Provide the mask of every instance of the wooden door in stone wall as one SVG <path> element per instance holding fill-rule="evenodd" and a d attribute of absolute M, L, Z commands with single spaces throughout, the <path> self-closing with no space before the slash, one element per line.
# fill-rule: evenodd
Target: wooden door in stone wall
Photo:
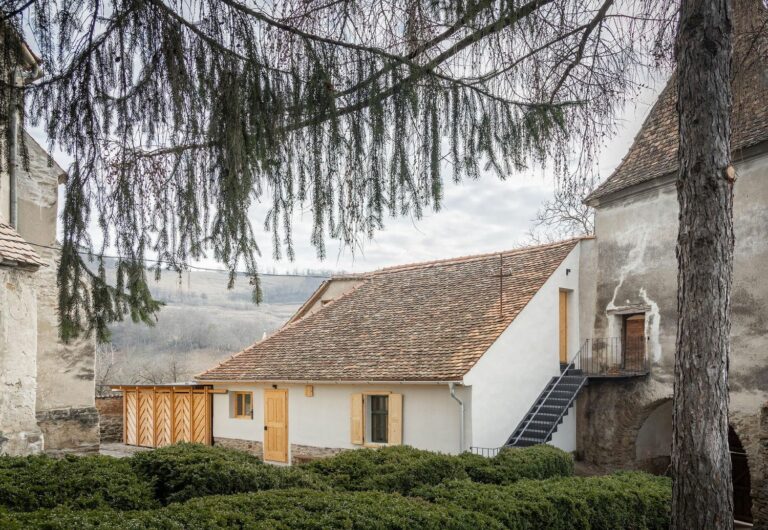
<path fill-rule="evenodd" d="M 623 370 L 631 372 L 643 372 L 645 365 L 646 348 L 645 325 L 645 314 L 637 314 L 625 317 L 624 322 L 623 351 L 624 355 L 623 362 Z"/>

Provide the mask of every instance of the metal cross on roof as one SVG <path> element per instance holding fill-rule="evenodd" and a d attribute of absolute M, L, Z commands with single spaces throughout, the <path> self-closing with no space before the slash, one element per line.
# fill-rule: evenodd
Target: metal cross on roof
<path fill-rule="evenodd" d="M 499 272 L 492 277 L 499 277 L 499 319 L 503 319 L 503 281 L 504 277 L 509 277 L 514 275 L 510 272 L 505 274 L 503 271 L 503 254 L 499 253 Z"/>

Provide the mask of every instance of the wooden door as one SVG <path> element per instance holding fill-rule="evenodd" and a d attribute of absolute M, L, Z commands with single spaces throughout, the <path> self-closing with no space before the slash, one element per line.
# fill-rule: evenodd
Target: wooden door
<path fill-rule="evenodd" d="M 137 445 L 147 447 L 154 447 L 155 442 L 154 437 L 155 430 L 154 429 L 154 409 L 155 405 L 154 400 L 154 390 L 139 390 L 138 395 L 138 438 Z"/>
<path fill-rule="evenodd" d="M 625 317 L 624 324 L 624 335 L 623 339 L 624 345 L 624 364 L 623 368 L 628 371 L 635 372 L 643 371 L 645 363 L 645 314 L 637 314 Z"/>
<path fill-rule="evenodd" d="M 559 293 L 559 355 L 560 363 L 564 364 L 568 363 L 568 297 L 569 292 L 561 290 Z"/>
<path fill-rule="evenodd" d="M 138 418 L 137 401 L 138 391 L 126 391 L 124 393 L 124 444 L 137 445 L 138 443 Z"/>
<path fill-rule="evenodd" d="M 155 447 L 163 447 L 172 443 L 172 394 L 170 390 L 156 391 L 155 398 Z"/>
<path fill-rule="evenodd" d="M 209 405 L 210 395 L 204 391 L 192 391 L 191 395 L 192 403 L 192 416 L 191 425 L 192 429 L 191 436 L 191 442 L 210 445 L 209 436 L 210 438 L 210 422 Z"/>
<path fill-rule="evenodd" d="M 288 463 L 288 423 L 287 390 L 283 389 L 265 389 L 264 394 L 264 441 L 263 445 L 264 455 L 264 460 Z"/>
<path fill-rule="evenodd" d="M 191 412 L 190 408 L 191 404 L 190 396 L 189 392 L 174 392 L 173 397 L 173 407 L 174 411 L 173 418 L 173 443 L 183 442 L 187 442 L 191 441 Z"/>

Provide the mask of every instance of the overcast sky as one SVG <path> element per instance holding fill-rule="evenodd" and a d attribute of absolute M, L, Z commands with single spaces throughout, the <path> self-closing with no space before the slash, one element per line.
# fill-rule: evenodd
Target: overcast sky
<path fill-rule="evenodd" d="M 260 270 L 275 268 L 280 272 L 311 268 L 338 271 L 366 271 L 390 265 L 511 249 L 525 242 L 534 217 L 541 204 L 551 196 L 553 189 L 553 180 L 539 171 L 529 175 L 517 175 L 504 181 L 490 175 L 476 181 L 466 180 L 457 185 L 446 178 L 444 199 L 440 213 L 426 211 L 422 219 L 417 221 L 409 218 L 386 218 L 384 230 L 354 252 L 341 248 L 337 242 L 328 241 L 326 261 L 317 260 L 315 249 L 310 245 L 311 214 L 296 215 L 294 227 L 295 262 L 274 261 L 271 256 L 271 235 L 263 231 L 264 219 L 268 205 L 256 205 L 252 208 L 251 217 L 263 254 L 260 263 Z M 656 82 L 653 87 L 645 90 L 632 102 L 627 105 L 621 115 L 616 136 L 609 140 L 602 152 L 599 165 L 601 178 L 605 179 L 622 159 L 664 83 Z M 44 147 L 48 143 L 44 133 L 38 128 L 29 131 Z M 54 152 L 54 158 L 66 169 L 70 160 L 66 153 Z M 199 264 L 208 267 L 221 268 L 212 260 L 205 260 Z"/>

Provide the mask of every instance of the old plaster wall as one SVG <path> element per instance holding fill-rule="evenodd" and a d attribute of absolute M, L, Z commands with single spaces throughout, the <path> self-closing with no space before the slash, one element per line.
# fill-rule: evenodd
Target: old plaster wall
<path fill-rule="evenodd" d="M 37 346 L 37 329 L 35 316 L 37 308 L 37 297 L 34 278 L 36 271 L 16 268 L 0 268 L 0 454 L 19 455 L 41 452 L 43 445 L 43 439 L 35 417 L 36 366 Z"/>
<path fill-rule="evenodd" d="M 35 140 L 25 133 L 25 143 L 29 157 L 29 167 L 21 170 L 18 176 L 18 233 L 32 245 L 45 263 L 31 278 L 37 297 L 36 417 L 44 436 L 45 452 L 89 452 L 98 450 L 99 438 L 98 414 L 95 408 L 94 364 L 95 360 L 95 348 L 92 340 L 81 340 L 65 345 L 58 340 L 57 291 L 56 271 L 59 253 L 56 241 L 58 187 L 64 177 L 64 172 Z M 0 188 L 7 189 L 7 174 L 1 174 Z"/>
<path fill-rule="evenodd" d="M 676 242 L 678 222 L 678 207 L 674 182 L 668 177 L 651 183 L 622 199 L 598 206 L 596 213 L 596 240 L 597 266 L 593 328 L 593 337 L 620 336 L 620 319 L 614 312 L 634 307 L 645 313 L 649 355 L 652 363 L 650 376 L 632 380 L 591 382 L 579 403 L 579 452 L 586 460 L 609 467 L 638 467 L 636 441 L 643 422 L 661 404 L 672 396 L 677 310 L 676 291 L 677 283 Z M 768 282 L 764 277 L 768 270 L 768 155 L 764 150 L 736 164 L 738 178 L 734 191 L 734 217 L 736 241 L 734 269 L 732 347 L 730 364 L 731 422 L 749 455 L 753 489 L 753 511 L 765 510 L 765 466 L 759 440 L 761 408 L 768 398 Z"/>

